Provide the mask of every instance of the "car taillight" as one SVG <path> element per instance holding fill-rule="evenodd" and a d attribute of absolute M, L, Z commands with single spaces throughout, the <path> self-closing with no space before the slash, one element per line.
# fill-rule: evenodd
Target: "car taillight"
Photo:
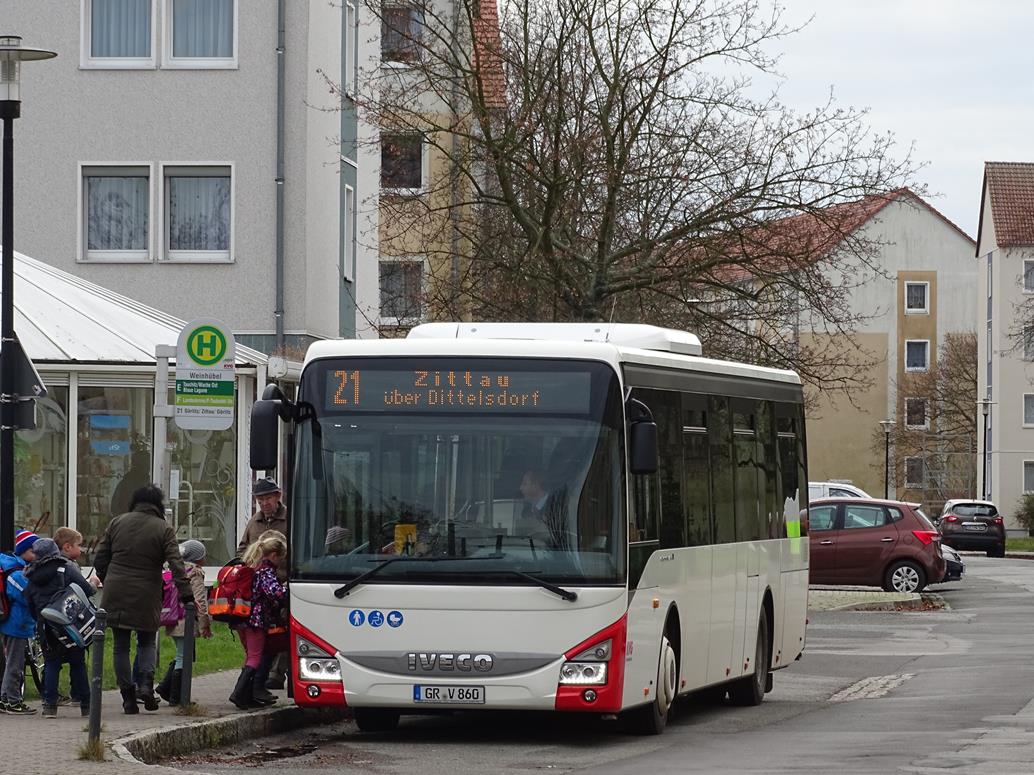
<path fill-rule="evenodd" d="M 939 538 L 939 534 L 937 531 L 925 530 L 913 530 L 912 533 L 923 545 L 928 545 L 933 541 Z"/>
<path fill-rule="evenodd" d="M 994 518 L 994 524 L 999 526 L 1004 524 L 1003 518 L 999 517 Z"/>
<path fill-rule="evenodd" d="M 944 517 L 942 521 L 952 523 L 958 522 L 959 518 L 956 516 L 951 514 Z"/>

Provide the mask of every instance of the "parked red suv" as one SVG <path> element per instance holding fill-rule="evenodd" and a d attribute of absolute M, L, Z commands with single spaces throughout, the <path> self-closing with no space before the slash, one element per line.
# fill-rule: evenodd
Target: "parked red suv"
<path fill-rule="evenodd" d="M 987 557 L 1005 557 L 1005 534 L 1004 521 L 995 504 L 989 501 L 959 499 L 946 501 L 938 522 L 938 526 L 944 542 L 956 549 L 973 549 L 986 551 Z"/>
<path fill-rule="evenodd" d="M 914 592 L 922 590 L 927 584 L 941 581 L 945 574 L 945 561 L 940 550 L 940 534 L 916 504 L 870 499 L 846 498 L 842 499 L 822 499 L 811 502 L 806 514 L 810 543 L 810 583 L 817 584 L 882 586 L 886 591 Z"/>

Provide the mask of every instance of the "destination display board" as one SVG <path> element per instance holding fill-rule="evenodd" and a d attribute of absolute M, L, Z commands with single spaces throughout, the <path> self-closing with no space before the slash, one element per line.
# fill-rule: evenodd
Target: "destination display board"
<path fill-rule="evenodd" d="M 324 410 L 332 412 L 429 412 L 478 413 L 583 414 L 590 411 L 592 374 L 584 371 L 551 371 L 417 368 L 401 370 L 387 370 L 349 367 L 331 368 L 326 372 Z"/>

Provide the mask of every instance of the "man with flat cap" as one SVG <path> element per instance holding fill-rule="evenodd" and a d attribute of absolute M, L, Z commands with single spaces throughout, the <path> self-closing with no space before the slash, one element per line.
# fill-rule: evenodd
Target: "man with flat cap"
<path fill-rule="evenodd" d="M 275 530 L 286 536 L 288 535 L 287 520 L 287 509 L 281 501 L 281 489 L 274 479 L 268 477 L 257 480 L 253 488 L 253 493 L 258 507 L 246 526 L 237 549 L 237 557 L 241 556 L 246 548 L 252 543 L 264 532 L 268 530 Z"/>

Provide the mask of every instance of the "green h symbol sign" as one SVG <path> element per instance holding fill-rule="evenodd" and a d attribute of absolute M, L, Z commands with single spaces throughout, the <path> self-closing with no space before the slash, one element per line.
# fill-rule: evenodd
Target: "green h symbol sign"
<path fill-rule="evenodd" d="M 227 348 L 226 338 L 221 331 L 211 326 L 203 326 L 192 331 L 187 341 L 187 349 L 190 356 L 196 363 L 205 366 L 211 366 L 221 361 L 225 355 Z"/>

